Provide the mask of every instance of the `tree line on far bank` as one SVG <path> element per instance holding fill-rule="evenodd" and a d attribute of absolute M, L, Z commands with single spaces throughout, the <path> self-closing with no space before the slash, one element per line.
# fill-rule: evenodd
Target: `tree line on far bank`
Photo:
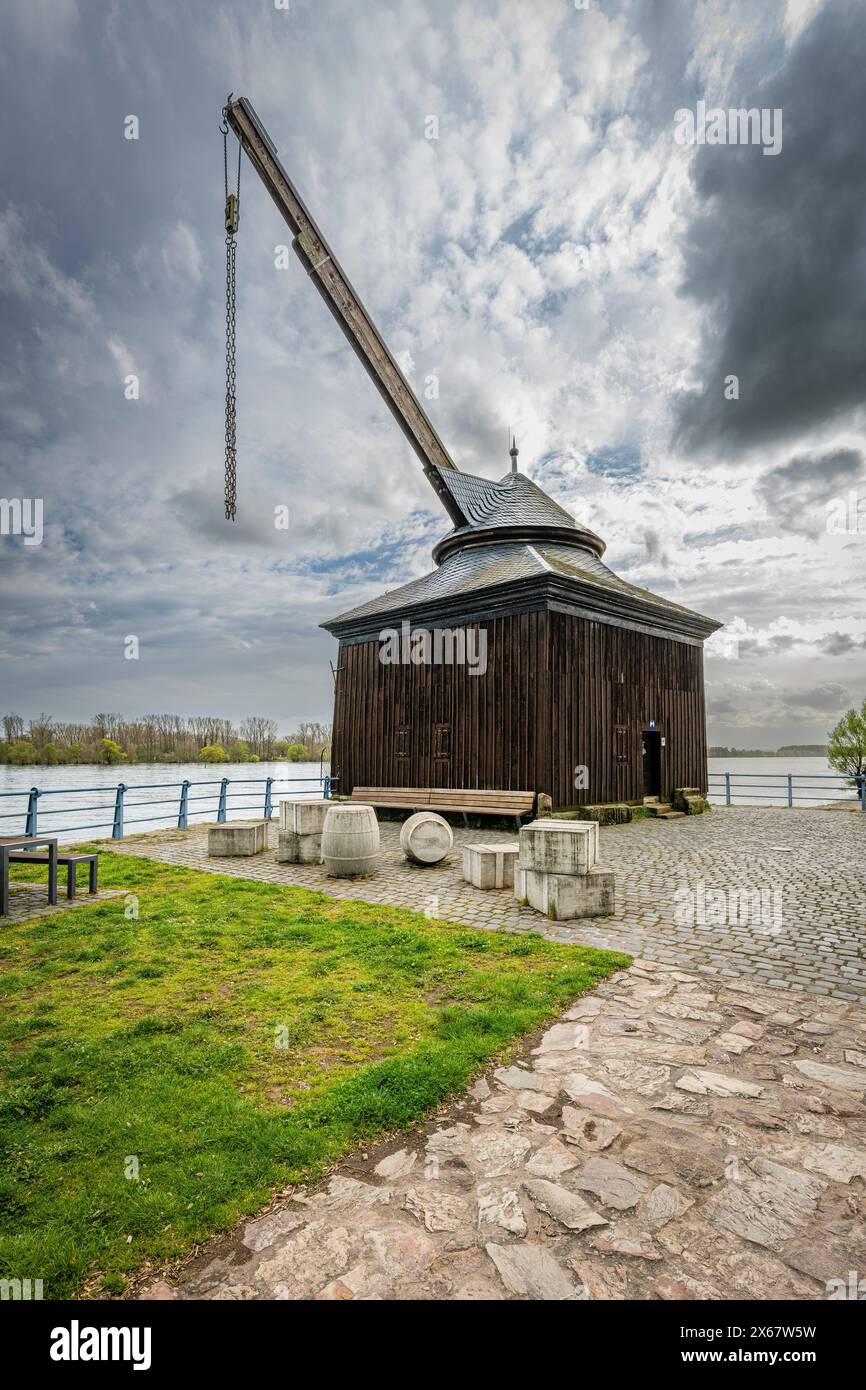
<path fill-rule="evenodd" d="M 15 713 L 2 715 L 3 738 L 0 742 L 0 763 L 21 765 L 100 764 L 147 762 L 181 763 L 201 761 L 206 763 L 253 762 L 284 758 L 292 762 L 315 761 L 330 747 L 331 726 L 314 721 L 302 722 L 294 734 L 279 737 L 277 721 L 259 716 L 247 718 L 236 727 L 232 722 L 208 716 L 146 715 L 130 721 L 117 714 L 98 714 L 87 724 L 61 723 L 44 714 L 27 721 Z M 710 747 L 708 756 L 805 756 L 826 754 L 829 764 L 844 776 L 866 776 L 866 699 L 860 709 L 848 709 L 829 735 L 829 745 L 788 745 L 771 754 L 766 751 Z"/>
<path fill-rule="evenodd" d="M 859 778 L 866 776 L 866 698 L 859 709 L 851 708 L 841 717 L 829 735 L 829 745 L 790 745 L 777 749 L 774 754 L 764 750 L 743 750 L 713 746 L 708 749 L 708 756 L 716 758 L 743 756 L 755 757 L 768 756 L 826 756 L 829 766 L 846 777 Z"/>
<path fill-rule="evenodd" d="M 314 721 L 302 722 L 295 733 L 280 737 L 276 721 L 259 716 L 249 717 L 236 726 L 230 721 L 204 716 L 190 717 L 154 714 L 130 720 L 118 714 L 98 714 L 87 724 L 59 722 L 44 714 L 28 720 L 15 713 L 2 716 L 3 738 L 0 742 L 0 762 L 15 765 L 65 765 L 135 763 L 181 763 L 201 761 L 206 763 L 255 762 L 284 758 L 292 762 L 317 761 L 330 744 L 330 726 Z"/>
<path fill-rule="evenodd" d="M 708 757 L 714 758 L 737 757 L 757 758 L 762 757 L 827 757 L 828 744 L 803 744 L 801 745 L 786 745 L 773 750 L 763 749 L 752 749 L 713 745 L 708 748 Z"/>

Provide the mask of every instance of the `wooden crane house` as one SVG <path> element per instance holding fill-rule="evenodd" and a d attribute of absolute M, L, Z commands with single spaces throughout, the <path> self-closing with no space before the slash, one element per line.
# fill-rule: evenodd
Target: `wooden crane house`
<path fill-rule="evenodd" d="M 703 642 L 721 624 L 621 579 L 603 561 L 605 543 L 517 469 L 517 448 L 511 448 L 511 467 L 496 481 L 459 470 L 280 163 L 271 141 L 247 99 L 230 99 L 223 114 L 294 234 L 293 247 L 410 443 L 448 516 L 450 528 L 433 550 L 434 570 L 322 624 L 339 640 L 331 766 L 343 795 L 357 786 L 527 790 L 549 794 L 555 807 L 669 796 L 676 787 L 707 788 Z M 227 208 L 227 243 L 234 237 Z"/>

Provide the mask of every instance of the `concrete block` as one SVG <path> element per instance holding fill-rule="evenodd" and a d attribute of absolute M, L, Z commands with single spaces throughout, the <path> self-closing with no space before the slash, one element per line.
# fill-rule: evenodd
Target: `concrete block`
<path fill-rule="evenodd" d="M 599 855 L 599 827 L 596 821 L 562 820 L 549 818 L 536 820 L 520 829 L 520 841 L 519 868 L 536 872 L 564 875 L 586 874 L 595 866 Z"/>
<path fill-rule="evenodd" d="M 515 875 L 514 897 L 555 920 L 561 920 L 611 915 L 615 908 L 615 877 L 614 872 L 595 867 L 585 874 L 569 875 L 541 872 L 523 869 L 518 866 Z"/>
<path fill-rule="evenodd" d="M 519 850 L 518 842 L 511 842 L 492 844 L 477 843 L 465 845 L 463 851 L 463 879 L 480 889 L 497 889 L 513 887 L 515 866 Z"/>
<path fill-rule="evenodd" d="M 321 835 L 328 810 L 333 803 L 329 800 L 295 797 L 279 799 L 279 830 L 299 834 L 316 834 Z"/>
<path fill-rule="evenodd" d="M 300 833 L 290 830 L 279 830 L 278 835 L 278 845 L 275 858 L 278 862 L 293 863 L 320 863 L 322 858 L 321 847 L 322 837 L 321 833 Z"/>
<path fill-rule="evenodd" d="M 209 827 L 208 832 L 208 855 L 220 857 L 249 857 L 267 849 L 267 820 L 229 822 Z"/>

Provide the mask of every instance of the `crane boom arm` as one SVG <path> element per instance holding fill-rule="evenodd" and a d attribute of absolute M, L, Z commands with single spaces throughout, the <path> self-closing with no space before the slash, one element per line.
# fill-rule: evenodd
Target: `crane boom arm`
<path fill-rule="evenodd" d="M 294 249 L 422 463 L 424 471 L 438 492 L 444 492 L 435 470 L 456 468 L 428 417 L 324 237 L 280 163 L 274 145 L 250 103 L 243 97 L 232 100 L 225 109 L 225 119 L 237 136 L 267 190 L 292 231 Z"/>

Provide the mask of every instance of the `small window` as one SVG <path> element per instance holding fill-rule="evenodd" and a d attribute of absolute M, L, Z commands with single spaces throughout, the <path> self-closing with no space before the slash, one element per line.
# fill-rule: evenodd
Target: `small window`
<path fill-rule="evenodd" d="M 450 758 L 451 754 L 451 724 L 438 724 L 434 726 L 434 749 L 433 754 L 434 758 Z"/>

